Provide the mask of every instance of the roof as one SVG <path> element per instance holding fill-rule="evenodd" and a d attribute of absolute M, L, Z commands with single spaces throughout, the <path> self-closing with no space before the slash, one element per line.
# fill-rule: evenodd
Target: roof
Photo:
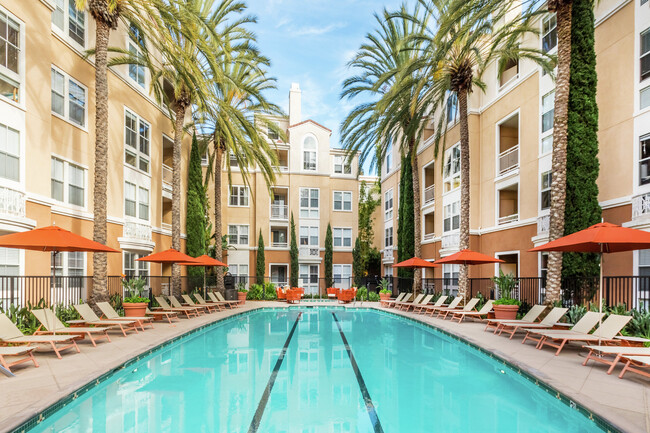
<path fill-rule="evenodd" d="M 307 123 L 311 123 L 324 129 L 331 133 L 333 131 L 332 130 L 310 119 L 307 119 L 307 120 L 291 125 L 288 128 L 290 129 Z"/>

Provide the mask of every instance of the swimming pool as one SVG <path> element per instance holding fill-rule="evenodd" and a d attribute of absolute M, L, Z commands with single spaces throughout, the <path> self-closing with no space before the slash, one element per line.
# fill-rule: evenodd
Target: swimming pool
<path fill-rule="evenodd" d="M 118 371 L 47 418 L 30 431 L 37 432 L 263 432 L 267 433 L 486 432 L 586 432 L 601 431 L 595 423 L 520 375 L 473 348 L 430 328 L 375 310 L 318 307 L 305 309 L 264 309 L 230 318 L 187 336 Z"/>

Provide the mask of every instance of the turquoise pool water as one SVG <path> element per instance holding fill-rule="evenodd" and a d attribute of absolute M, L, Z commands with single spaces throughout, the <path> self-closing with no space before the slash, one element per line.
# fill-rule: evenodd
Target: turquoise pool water
<path fill-rule="evenodd" d="M 520 432 L 601 432 L 595 423 L 522 377 L 472 348 L 431 329 L 377 311 L 313 308 L 309 309 L 261 310 L 229 319 L 168 345 L 113 375 L 48 418 L 30 431 L 41 432 L 211 432 L 317 433 Z"/>

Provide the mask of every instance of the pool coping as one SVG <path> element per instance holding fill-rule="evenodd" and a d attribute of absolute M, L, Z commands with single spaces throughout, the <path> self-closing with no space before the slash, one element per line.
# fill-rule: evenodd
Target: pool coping
<path fill-rule="evenodd" d="M 497 354 L 462 336 L 405 314 L 374 305 L 351 306 L 334 304 L 326 305 L 316 303 L 312 305 L 295 305 L 259 306 L 232 314 L 198 326 L 142 351 L 125 361 L 97 375 L 86 383 L 47 407 L 7 430 L 8 433 L 26 433 L 59 410 L 94 388 L 100 385 L 115 373 L 163 348 L 173 344 L 191 335 L 202 331 L 217 324 L 236 319 L 241 316 L 265 310 L 295 310 L 309 308 L 321 308 L 355 310 L 370 310 L 380 312 L 433 330 L 462 343 L 500 363 L 505 367 L 515 372 L 557 399 L 570 408 L 578 411 L 584 416 L 595 423 L 600 429 L 609 433 L 622 433 L 626 431 L 609 418 L 588 407 L 589 403 L 578 397 L 569 397 L 566 393 L 547 383 L 534 373 L 534 369 L 502 353 Z"/>

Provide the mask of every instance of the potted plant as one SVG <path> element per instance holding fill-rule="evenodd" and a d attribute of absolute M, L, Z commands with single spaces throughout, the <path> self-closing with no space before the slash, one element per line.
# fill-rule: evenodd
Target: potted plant
<path fill-rule="evenodd" d="M 388 288 L 389 286 L 389 282 L 386 278 L 382 278 L 379 283 L 379 287 L 380 285 L 381 289 L 379 292 L 380 301 L 382 302 L 386 301 L 390 299 L 392 293 L 390 289 Z"/>
<path fill-rule="evenodd" d="M 516 285 L 516 280 L 512 274 L 504 274 L 502 270 L 499 270 L 499 276 L 491 278 L 499 292 L 499 299 L 493 302 L 493 307 L 495 315 L 495 319 L 514 320 L 517 316 L 517 312 L 520 305 L 520 301 L 511 297 L 512 292 Z"/>
<path fill-rule="evenodd" d="M 150 300 L 147 298 L 142 296 L 146 282 L 146 281 L 143 277 L 133 278 L 127 278 L 126 275 L 122 275 L 122 280 L 121 280 L 125 296 L 122 304 L 124 311 L 126 317 L 144 317 L 146 312 L 146 308 Z"/>
<path fill-rule="evenodd" d="M 248 291 L 244 282 L 240 282 L 237 284 L 238 298 L 240 304 L 244 304 L 247 297 Z"/>

